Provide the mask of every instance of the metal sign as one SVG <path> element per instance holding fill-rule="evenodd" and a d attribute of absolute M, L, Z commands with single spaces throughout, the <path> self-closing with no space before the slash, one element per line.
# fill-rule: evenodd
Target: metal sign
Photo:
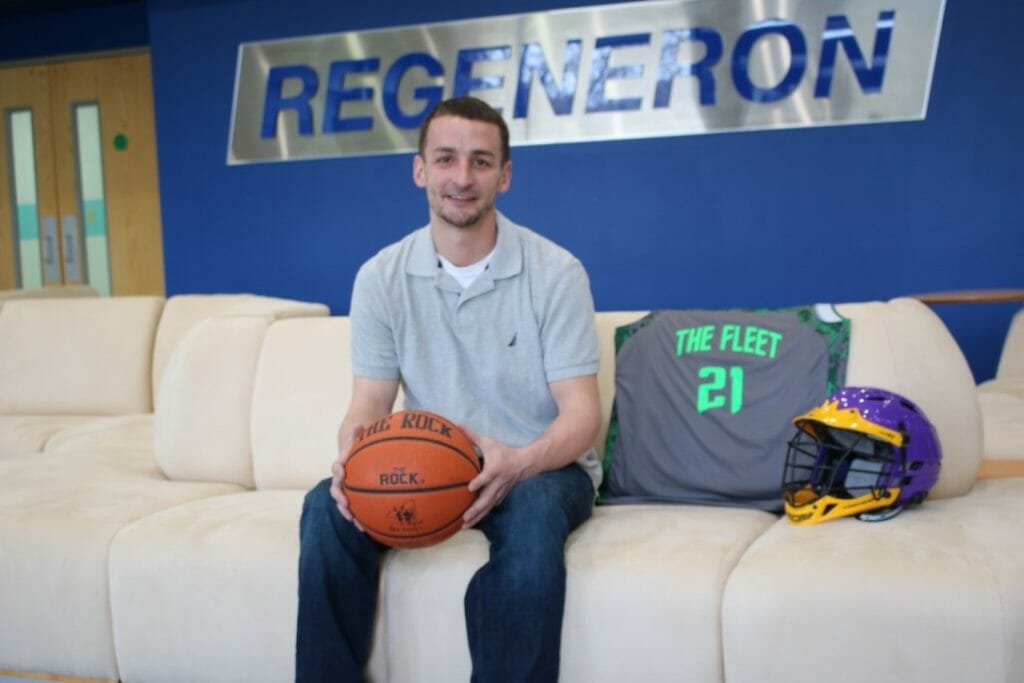
<path fill-rule="evenodd" d="M 945 0 L 672 0 L 608 5 L 242 44 L 239 49 L 228 157 L 229 164 L 404 152 L 416 149 L 418 125 L 441 98 L 467 94 L 481 98 L 503 112 L 515 145 L 686 135 L 729 131 L 923 119 L 926 112 Z"/>

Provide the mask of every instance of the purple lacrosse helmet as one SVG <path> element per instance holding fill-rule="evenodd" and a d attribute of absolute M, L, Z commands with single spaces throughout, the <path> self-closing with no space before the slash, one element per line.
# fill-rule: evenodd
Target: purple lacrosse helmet
<path fill-rule="evenodd" d="M 907 505 L 922 502 L 938 479 L 941 465 L 941 448 L 933 425 L 913 402 L 891 391 L 867 387 L 848 387 L 835 392 L 821 405 L 793 419 L 798 431 L 789 444 L 783 480 L 784 510 L 792 524 L 806 525 L 841 517 L 854 516 L 866 521 L 881 521 L 895 516 Z"/>

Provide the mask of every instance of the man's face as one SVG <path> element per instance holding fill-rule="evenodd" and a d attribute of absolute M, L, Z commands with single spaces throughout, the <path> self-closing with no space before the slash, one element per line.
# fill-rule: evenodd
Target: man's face
<path fill-rule="evenodd" d="M 498 193 L 506 191 L 510 185 L 511 165 L 509 161 L 502 162 L 500 132 L 495 124 L 452 116 L 440 116 L 432 120 L 427 131 L 423 152 L 414 158 L 414 181 L 420 187 L 425 188 L 432 218 L 456 227 L 465 228 L 476 226 L 483 218 L 493 215 L 495 199 Z"/>

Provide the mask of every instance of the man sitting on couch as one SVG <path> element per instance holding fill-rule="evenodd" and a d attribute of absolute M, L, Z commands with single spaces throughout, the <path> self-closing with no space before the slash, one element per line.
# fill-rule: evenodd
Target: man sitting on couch
<path fill-rule="evenodd" d="M 370 650 L 382 547 L 363 533 L 353 519 L 340 486 L 350 446 L 363 427 L 391 411 L 402 381 L 409 407 L 431 410 L 467 427 L 483 454 L 483 470 L 468 486 L 480 495 L 464 515 L 464 526 L 480 528 L 491 543 L 490 561 L 473 576 L 464 598 L 473 681 L 554 681 L 558 678 L 565 585 L 564 546 L 567 536 L 589 517 L 602 471 L 592 447 L 601 422 L 596 378 L 599 356 L 589 279 L 579 260 L 553 242 L 508 220 L 495 209 L 495 197 L 511 185 L 508 130 L 499 113 L 478 99 L 463 97 L 441 102 L 424 121 L 412 170 L 415 183 L 426 191 L 431 223 L 371 257 L 355 277 L 351 306 L 353 387 L 351 401 L 339 431 L 340 455 L 332 474 L 307 495 L 302 516 L 296 672 L 298 681 L 360 681 Z"/>

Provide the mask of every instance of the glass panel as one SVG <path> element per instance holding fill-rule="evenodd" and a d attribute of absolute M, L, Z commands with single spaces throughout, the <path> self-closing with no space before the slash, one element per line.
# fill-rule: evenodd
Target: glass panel
<path fill-rule="evenodd" d="M 39 238 L 39 212 L 37 200 L 36 175 L 32 113 L 30 109 L 8 111 L 8 128 L 10 136 L 11 195 L 14 199 L 15 247 L 17 276 L 16 281 L 18 287 L 28 289 L 42 287 L 42 271 Z"/>
<path fill-rule="evenodd" d="M 103 179 L 103 168 L 99 108 L 96 103 L 73 105 L 75 128 L 75 140 L 78 169 L 79 193 L 79 202 L 84 230 L 84 274 L 87 282 L 103 296 L 111 296 L 111 291 L 106 212 Z"/>

